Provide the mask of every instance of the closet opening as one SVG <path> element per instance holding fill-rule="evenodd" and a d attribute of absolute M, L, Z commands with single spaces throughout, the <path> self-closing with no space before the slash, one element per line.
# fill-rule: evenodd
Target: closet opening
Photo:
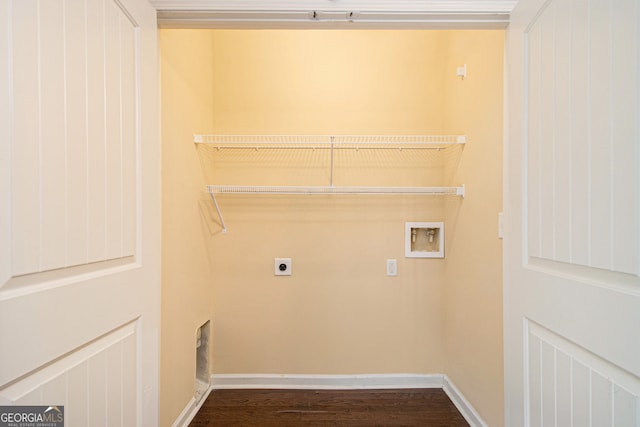
<path fill-rule="evenodd" d="M 400 375 L 448 375 L 491 425 L 501 425 L 503 401 L 502 328 L 502 244 L 498 236 L 498 216 L 502 209 L 503 30 L 392 30 L 160 29 L 162 72 L 163 286 L 162 381 L 185 386 L 167 393 L 193 396 L 193 331 L 205 312 L 211 321 L 208 349 L 210 383 L 284 386 L 298 376 L 332 381 L 339 376 Z M 464 145 L 454 140 L 450 148 L 413 147 L 403 138 L 436 135 L 464 136 Z M 274 260 L 278 258 L 292 259 L 292 275 L 274 276 Z M 370 188 L 399 187 L 407 191 L 388 194 L 365 193 Z M 372 144 L 379 136 L 394 140 L 394 147 Z M 407 234 L 406 223 L 418 223 L 414 241 Z M 367 137 L 366 142 L 351 138 L 338 150 L 340 136 Z M 194 142 L 194 135 L 210 136 L 212 144 Z M 435 195 L 424 189 L 448 189 Z M 220 215 L 209 194 L 215 193 Z M 411 194 L 413 188 L 423 189 L 423 194 Z M 390 260 L 394 274 L 387 274 Z"/>

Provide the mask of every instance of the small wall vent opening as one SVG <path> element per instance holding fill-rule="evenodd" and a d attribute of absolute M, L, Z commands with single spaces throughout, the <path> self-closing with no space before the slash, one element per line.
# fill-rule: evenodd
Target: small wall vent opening
<path fill-rule="evenodd" d="M 197 403 L 205 394 L 209 388 L 210 382 L 209 355 L 209 351 L 210 321 L 208 321 L 198 328 L 196 332 L 196 366 L 195 389 L 195 399 Z"/>

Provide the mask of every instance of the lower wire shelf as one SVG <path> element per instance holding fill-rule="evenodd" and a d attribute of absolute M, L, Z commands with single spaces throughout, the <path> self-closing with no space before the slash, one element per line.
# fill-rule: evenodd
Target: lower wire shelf
<path fill-rule="evenodd" d="M 210 195 L 219 217 L 222 228 L 222 232 L 226 234 L 227 228 L 216 198 L 216 194 L 224 194 L 287 195 L 319 195 L 323 194 L 364 195 L 400 195 L 459 196 L 464 198 L 465 193 L 465 189 L 464 185 L 457 187 L 378 187 L 356 186 L 250 186 L 228 185 L 209 185 L 205 188 Z"/>
<path fill-rule="evenodd" d="M 447 195 L 460 196 L 464 197 L 464 185 L 459 187 L 378 187 L 356 186 L 248 186 L 226 185 L 209 185 L 206 190 L 212 194 L 281 194 L 300 195 L 307 194 L 311 195 L 316 194 L 343 194 L 354 195 L 358 194 L 385 195 L 391 194 L 406 195 Z"/>

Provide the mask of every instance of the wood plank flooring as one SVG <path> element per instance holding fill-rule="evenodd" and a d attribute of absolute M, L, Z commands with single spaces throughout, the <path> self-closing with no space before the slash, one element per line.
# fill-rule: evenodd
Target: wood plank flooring
<path fill-rule="evenodd" d="M 281 426 L 285 427 L 302 426 L 392 426 L 465 427 L 469 425 L 455 407 L 443 390 L 436 389 L 354 390 L 213 390 L 191 423 L 190 427 L 237 426 Z"/>

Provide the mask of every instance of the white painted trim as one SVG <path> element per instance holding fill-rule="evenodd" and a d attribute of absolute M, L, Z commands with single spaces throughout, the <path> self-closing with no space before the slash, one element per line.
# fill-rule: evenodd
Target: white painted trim
<path fill-rule="evenodd" d="M 164 28 L 324 28 L 381 28 L 385 29 L 402 28 L 420 29 L 425 28 L 465 29 L 494 28 L 506 28 L 510 13 L 518 0 L 343 0 L 335 2 L 320 0 L 149 0 L 158 11 L 158 25 Z"/>
<path fill-rule="evenodd" d="M 487 425 L 474 408 L 446 375 L 444 375 L 443 382 L 443 389 L 444 391 L 471 427 L 487 427 Z"/>
<path fill-rule="evenodd" d="M 334 2 L 323 0 L 177 0 L 150 0 L 151 4 L 158 10 L 289 10 L 322 10 L 387 11 L 410 12 L 464 12 L 509 13 L 518 1 L 514 0 L 342 0 L 338 2 Z"/>
<path fill-rule="evenodd" d="M 369 11 L 365 10 L 315 11 L 311 9 L 281 10 L 212 10 L 208 9 L 176 10 L 159 9 L 157 17 L 160 28 L 181 28 L 240 29 L 505 29 L 509 21 L 509 14 L 504 12 L 499 13 L 471 11 L 464 12 L 422 11 Z"/>
<path fill-rule="evenodd" d="M 211 385 L 206 392 L 202 396 L 199 401 L 196 401 L 195 397 L 191 398 L 183 410 L 176 419 L 172 425 L 172 427 L 188 427 L 191 422 L 203 404 L 206 400 L 213 388 Z"/>
<path fill-rule="evenodd" d="M 358 375 L 311 375 L 245 374 L 214 374 L 211 378 L 212 389 L 265 389 L 269 388 L 282 389 L 365 389 L 442 388 L 444 375 L 440 374 L 380 374 Z"/>

